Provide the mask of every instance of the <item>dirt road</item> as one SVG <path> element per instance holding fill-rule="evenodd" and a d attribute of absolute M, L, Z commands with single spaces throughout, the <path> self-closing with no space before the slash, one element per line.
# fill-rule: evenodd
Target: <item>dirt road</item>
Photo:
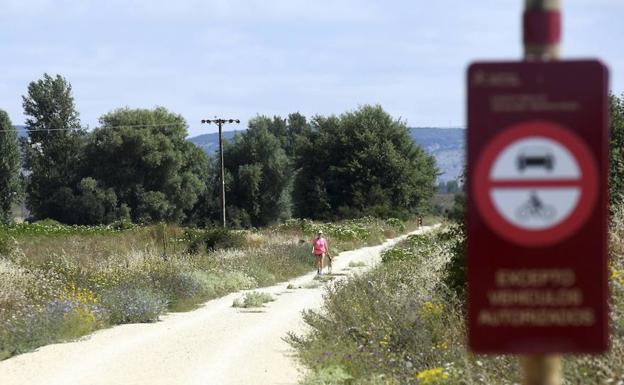
<path fill-rule="evenodd" d="M 0 362 L 0 385 L 27 385 L 172 385 L 297 384 L 300 374 L 290 348 L 282 339 L 289 331 L 300 333 L 306 329 L 301 319 L 301 310 L 319 308 L 322 302 L 322 288 L 287 290 L 287 283 L 257 290 L 273 294 L 276 300 L 262 309 L 250 310 L 232 308 L 232 301 L 241 296 L 241 292 L 210 301 L 193 312 L 168 314 L 159 322 L 151 324 L 130 324 L 99 331 L 80 341 L 52 345 Z M 378 263 L 382 249 L 396 242 L 397 238 L 381 245 L 342 253 L 334 262 L 334 273 L 352 274 Z M 313 281 L 314 273 L 288 281 L 297 287 Z M 364 262 L 367 267 L 348 269 L 349 262 Z"/>

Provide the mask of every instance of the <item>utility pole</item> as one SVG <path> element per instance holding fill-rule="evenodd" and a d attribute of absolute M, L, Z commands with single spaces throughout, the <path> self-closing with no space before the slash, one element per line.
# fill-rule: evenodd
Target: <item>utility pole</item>
<path fill-rule="evenodd" d="M 523 29 L 524 61 L 547 61 L 559 59 L 560 54 L 559 47 L 561 36 L 561 7 L 560 0 L 525 0 L 525 8 L 523 16 Z M 562 356 L 557 354 L 549 355 L 526 355 L 520 357 L 520 366 L 523 385 L 560 385 L 562 381 Z"/>
<path fill-rule="evenodd" d="M 239 124 L 241 120 L 237 119 L 223 119 L 214 117 L 216 119 L 205 119 L 201 120 L 201 123 L 213 124 L 217 124 L 219 129 L 219 142 L 220 164 L 221 197 L 222 224 L 225 229 L 226 226 L 225 192 L 224 171 L 223 144 L 222 126 L 227 123 L 231 124 L 234 123 Z"/>

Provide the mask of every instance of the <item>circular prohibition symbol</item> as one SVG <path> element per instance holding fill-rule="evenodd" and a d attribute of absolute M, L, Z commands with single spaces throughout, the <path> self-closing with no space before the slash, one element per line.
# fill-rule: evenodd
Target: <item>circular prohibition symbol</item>
<path fill-rule="evenodd" d="M 519 245 L 533 247 L 552 245 L 574 234 L 585 222 L 591 214 L 597 198 L 598 170 L 593 155 L 583 140 L 559 124 L 547 121 L 535 120 L 516 124 L 506 129 L 487 144 L 475 166 L 472 192 L 480 215 L 494 232 L 505 239 Z"/>

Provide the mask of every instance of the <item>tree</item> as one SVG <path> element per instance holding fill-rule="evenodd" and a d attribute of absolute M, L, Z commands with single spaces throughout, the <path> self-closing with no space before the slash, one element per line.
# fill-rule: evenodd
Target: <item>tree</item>
<path fill-rule="evenodd" d="M 77 111 L 75 109 L 71 84 L 58 74 L 54 78 L 45 73 L 42 79 L 29 83 L 27 96 L 23 96 L 23 106 L 29 135 L 27 140 L 22 140 L 21 145 L 24 158 L 24 166 L 27 172 L 26 184 L 27 204 L 32 214 L 37 218 L 52 218 L 66 222 L 65 214 L 71 211 L 72 207 L 60 207 L 55 197 L 60 191 L 75 190 L 80 180 L 81 153 L 85 135 L 85 131 L 81 129 Z"/>
<path fill-rule="evenodd" d="M 611 134 L 610 141 L 610 203 L 612 207 L 624 203 L 624 94 L 620 97 L 613 95 L 610 96 L 610 130 Z"/>
<path fill-rule="evenodd" d="M 206 155 L 202 150 L 186 140 L 187 132 L 187 124 L 183 117 L 168 111 L 161 106 L 152 110 L 121 108 L 104 115 L 100 119 L 101 127 L 92 132 L 85 149 L 85 164 L 96 184 L 105 190 L 110 189 L 114 191 L 119 209 L 125 205 L 133 221 L 148 223 L 162 220 L 174 222 L 183 222 L 205 189 L 205 181 L 208 164 Z"/>
<path fill-rule="evenodd" d="M 0 223 L 10 223 L 12 220 L 12 215 L 11 208 L 18 198 L 20 190 L 20 182 L 19 177 L 20 163 L 17 136 L 8 115 L 4 110 L 0 110 Z"/>
<path fill-rule="evenodd" d="M 431 196 L 435 193 L 437 171 L 434 158 L 413 142 L 404 123 L 394 119 L 379 106 L 365 106 L 339 116 L 317 117 L 313 120 L 311 129 L 303 132 L 298 141 L 296 163 L 297 175 L 295 181 L 293 196 L 296 216 L 323 219 L 372 215 L 385 217 L 392 216 L 404 216 L 429 210 Z"/>
<path fill-rule="evenodd" d="M 249 129 L 241 135 L 237 135 L 232 143 L 226 145 L 224 153 L 224 163 L 227 171 L 226 180 L 226 202 L 228 206 L 229 218 L 235 225 L 244 226 L 262 226 L 274 223 L 290 217 L 290 190 L 292 174 L 290 162 L 278 138 L 269 131 L 268 125 L 271 121 L 266 117 L 258 117 L 249 121 Z"/>
<path fill-rule="evenodd" d="M 190 225 L 206 227 L 211 226 L 221 226 L 221 203 L 220 196 L 221 192 L 220 171 L 218 156 L 207 158 L 207 166 L 201 178 L 205 186 L 196 203 L 193 207 L 186 212 L 186 218 L 185 222 Z"/>

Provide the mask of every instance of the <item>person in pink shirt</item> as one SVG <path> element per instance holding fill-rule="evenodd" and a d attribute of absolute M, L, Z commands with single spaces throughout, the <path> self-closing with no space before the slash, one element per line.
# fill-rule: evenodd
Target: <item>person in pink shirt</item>
<path fill-rule="evenodd" d="M 323 236 L 322 230 L 319 230 L 316 237 L 313 241 L 313 247 L 312 251 L 315 257 L 316 261 L 317 274 L 322 274 L 323 266 L 323 260 L 325 256 L 329 252 L 327 240 Z M 329 258 L 329 262 L 328 267 L 329 269 L 329 273 L 331 273 L 331 258 Z"/>

